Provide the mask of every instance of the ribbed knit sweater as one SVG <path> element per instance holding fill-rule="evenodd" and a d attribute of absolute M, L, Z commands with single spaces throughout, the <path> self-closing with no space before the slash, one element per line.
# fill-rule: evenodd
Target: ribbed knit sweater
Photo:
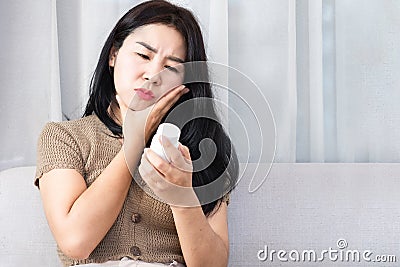
<path fill-rule="evenodd" d="M 111 260 L 118 260 L 126 256 L 133 259 L 137 259 L 148 262 L 161 262 L 166 263 L 175 260 L 184 264 L 184 261 L 172 213 L 169 205 L 152 198 L 141 189 L 133 179 L 127 196 L 123 206 L 116 220 L 106 235 L 86 260 L 77 260 L 67 257 L 58 247 L 58 253 L 62 263 L 66 266 L 95 262 L 99 263 Z M 39 138 L 38 144 L 37 167 L 34 184 L 39 185 L 39 180 L 43 174 L 53 169 L 76 169 L 84 178 L 88 187 L 91 185 L 121 149 L 121 143 L 103 123 L 94 114 L 77 120 L 64 122 L 49 122 L 44 128 Z M 136 169 L 135 175 L 140 175 Z"/>

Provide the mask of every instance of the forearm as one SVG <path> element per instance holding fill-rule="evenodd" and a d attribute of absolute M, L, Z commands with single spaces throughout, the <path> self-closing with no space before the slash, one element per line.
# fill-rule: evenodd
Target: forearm
<path fill-rule="evenodd" d="M 65 232 L 65 239 L 72 237 L 74 242 L 81 243 L 76 245 L 81 247 L 83 251 L 92 251 L 102 239 L 108 231 L 116 219 L 121 209 L 127 194 L 131 181 L 131 177 L 128 169 L 125 163 L 123 153 L 121 150 L 107 167 L 87 189 L 76 199 L 66 217 L 64 226 Z"/>
<path fill-rule="evenodd" d="M 213 230 L 207 220 L 201 208 L 201 207 L 184 208 L 170 206 L 174 217 L 176 227 L 185 261 L 188 267 L 203 266 L 227 266 L 229 253 L 227 248 L 223 241 Z"/>
<path fill-rule="evenodd" d="M 132 179 L 124 156 L 124 152 L 122 149 L 104 170 L 88 188 L 76 199 L 68 212 L 65 216 L 62 229 L 63 240 L 66 240 L 66 250 L 70 249 L 82 251 L 82 254 L 77 256 L 83 258 L 87 257 L 104 237 L 115 221 L 122 207 L 127 195 Z M 135 161 L 137 163 L 141 154 L 141 148 L 134 152 L 134 155 L 130 155 L 131 164 Z M 64 252 L 68 255 L 68 250 Z"/>

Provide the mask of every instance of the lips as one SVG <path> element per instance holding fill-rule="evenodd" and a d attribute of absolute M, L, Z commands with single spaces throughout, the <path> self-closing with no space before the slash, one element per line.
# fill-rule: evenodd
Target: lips
<path fill-rule="evenodd" d="M 143 88 L 138 88 L 134 89 L 134 90 L 139 97 L 144 100 L 150 100 L 154 98 L 155 97 L 151 90 L 150 90 Z"/>

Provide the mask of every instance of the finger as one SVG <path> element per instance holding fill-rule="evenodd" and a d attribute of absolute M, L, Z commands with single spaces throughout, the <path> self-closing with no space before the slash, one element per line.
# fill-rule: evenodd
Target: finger
<path fill-rule="evenodd" d="M 160 141 L 167 156 L 173 165 L 180 168 L 184 168 L 186 164 L 185 160 L 182 154 L 179 150 L 180 149 L 175 148 L 173 144 L 170 142 L 168 138 L 162 135 L 161 137 L 160 135 Z"/>
<path fill-rule="evenodd" d="M 161 107 L 170 106 L 172 106 L 184 93 L 188 92 L 189 88 L 188 90 L 184 85 L 181 85 L 170 91 L 168 93 L 161 97 L 157 104 Z"/>
<path fill-rule="evenodd" d="M 185 166 L 179 169 L 183 170 L 181 171 L 189 172 L 193 172 L 193 167 L 191 159 L 190 152 L 189 148 L 185 146 L 180 143 L 179 144 L 178 148 L 184 158 L 185 164 Z"/>
<path fill-rule="evenodd" d="M 159 99 L 155 104 L 155 106 L 153 112 L 155 112 L 161 114 L 166 114 L 170 109 L 179 99 L 182 95 L 188 92 L 190 90 L 183 85 L 180 86 L 170 91 Z"/>
<path fill-rule="evenodd" d="M 178 147 L 182 154 L 184 158 L 191 161 L 190 151 L 188 147 L 185 146 L 180 143 L 179 142 L 179 147 Z"/>
<path fill-rule="evenodd" d="M 180 85 L 178 86 L 177 86 L 168 91 L 164 93 L 161 97 L 162 98 L 170 96 L 171 98 L 171 95 L 175 95 L 182 91 L 183 89 L 184 91 L 185 85 Z"/>
<path fill-rule="evenodd" d="M 167 92 L 161 96 L 157 102 L 158 103 L 163 103 L 171 101 L 177 95 L 182 91 L 186 88 L 185 87 L 184 85 L 179 85 L 181 86 L 176 87 L 173 89 Z"/>
<path fill-rule="evenodd" d="M 146 153 L 143 153 L 141 163 L 139 167 L 139 172 L 142 178 L 150 188 L 154 189 L 153 190 L 157 188 L 160 189 L 165 187 L 165 180 L 163 174 L 156 170 L 154 166 L 151 164 L 147 158 Z"/>
<path fill-rule="evenodd" d="M 188 92 L 189 92 L 189 89 L 185 87 L 185 88 L 172 98 L 162 107 L 162 109 L 161 113 L 164 114 L 168 112 L 171 108 L 182 96 Z"/>
<path fill-rule="evenodd" d="M 186 86 L 182 85 L 178 87 L 175 90 L 171 91 L 171 95 L 169 95 L 170 100 L 177 99 L 178 99 L 184 94 L 190 91 Z"/>
<path fill-rule="evenodd" d="M 147 158 L 150 163 L 154 168 L 154 169 L 160 173 L 164 176 L 171 171 L 171 167 L 172 167 L 169 163 L 162 158 L 153 151 L 150 149 L 146 149 L 145 151 Z"/>

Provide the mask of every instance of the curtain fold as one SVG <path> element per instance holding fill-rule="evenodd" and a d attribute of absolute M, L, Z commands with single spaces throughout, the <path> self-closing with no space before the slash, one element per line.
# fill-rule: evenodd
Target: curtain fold
<path fill-rule="evenodd" d="M 289 63 L 295 63 L 295 44 L 293 43 L 296 33 L 293 27 L 295 13 L 293 11 L 293 1 L 270 0 L 270 1 L 255 0 L 253 1 L 229 1 L 229 65 L 246 74 L 259 88 L 246 83 L 242 84 L 231 76 L 229 82 L 231 88 L 237 88 L 237 92 L 246 97 L 247 102 L 251 104 L 249 110 L 236 99 L 230 99 L 230 103 L 240 114 L 243 120 L 247 123 L 248 137 L 243 134 L 235 139 L 239 140 L 236 145 L 239 151 L 239 159 L 243 162 L 249 161 L 254 162 L 269 162 L 272 157 L 270 153 L 274 151 L 274 143 L 273 123 L 267 122 L 260 124 L 254 119 L 255 115 L 261 118 L 269 116 L 267 109 L 261 110 L 263 106 L 267 105 L 260 94 L 264 95 L 269 102 L 276 124 L 276 145 L 275 162 L 294 162 L 296 150 L 295 145 L 296 123 L 294 119 L 296 115 L 296 87 L 295 74 L 293 65 L 289 66 Z M 231 130 L 235 131 L 237 127 L 237 121 L 230 123 Z M 266 153 L 259 158 L 259 147 Z M 247 155 L 249 145 L 251 150 L 248 159 Z M 250 144 L 248 145 L 244 140 L 248 140 Z"/>
<path fill-rule="evenodd" d="M 219 1 L 210 1 L 209 10 L 208 36 L 207 45 L 208 58 L 210 62 L 214 62 L 225 66 L 229 66 L 229 55 L 228 32 L 228 0 L 221 0 Z M 224 103 L 218 105 L 223 125 L 227 130 L 229 129 L 228 120 L 228 116 L 229 112 L 228 108 L 229 96 L 228 91 L 224 88 L 220 86 L 213 86 L 216 98 L 220 101 L 216 103 Z M 221 68 L 222 70 L 218 72 L 218 81 L 220 81 L 222 85 L 228 86 L 229 73 L 228 68 Z"/>
<path fill-rule="evenodd" d="M 34 165 L 36 157 L 36 145 L 38 136 L 44 124 L 49 120 L 61 120 L 60 91 L 57 34 L 56 1 L 29 1 L 16 0 L 14 1 L 0 1 L 0 34 L 2 38 L 0 53 L 0 58 L 3 65 L 0 75 L 2 87 L 0 91 L 0 98 L 3 102 L 0 106 L 0 123 L 3 128 L 0 140 L 0 170 L 19 166 Z"/>
<path fill-rule="evenodd" d="M 335 1 L 335 29 L 336 39 L 335 43 L 336 51 L 335 55 L 336 65 L 336 110 L 338 149 L 338 161 L 351 162 L 400 162 L 400 110 L 399 106 L 400 94 L 400 22 L 399 18 L 400 10 L 400 1 L 351 0 L 353 1 Z"/>
<path fill-rule="evenodd" d="M 288 60 L 287 64 L 288 68 L 288 91 L 289 89 L 287 106 L 288 110 L 288 124 L 292 128 L 288 132 L 288 136 L 286 140 L 288 148 L 293 148 L 291 149 L 287 149 L 287 155 L 286 162 L 296 162 L 296 146 L 297 124 L 297 111 L 298 107 L 297 100 L 298 95 L 297 90 L 297 51 L 296 40 L 297 36 L 296 27 L 296 0 L 288 0 Z"/>
<path fill-rule="evenodd" d="M 60 84 L 59 51 L 58 42 L 57 17 L 57 7 L 56 0 L 52 0 L 51 3 L 51 39 L 50 37 L 51 43 L 51 55 L 50 64 L 51 68 L 50 73 L 50 86 L 49 90 L 50 94 L 50 121 L 62 121 L 61 91 Z"/>
<path fill-rule="evenodd" d="M 297 70 L 297 84 L 298 100 L 297 98 L 298 107 L 296 111 L 297 115 L 296 162 L 324 162 L 324 125 L 323 92 L 323 65 L 322 48 L 323 44 L 322 25 L 322 1 L 315 1 L 301 0 L 296 2 L 297 20 L 296 28 L 297 32 L 296 38 L 297 56 L 296 68 Z"/>

